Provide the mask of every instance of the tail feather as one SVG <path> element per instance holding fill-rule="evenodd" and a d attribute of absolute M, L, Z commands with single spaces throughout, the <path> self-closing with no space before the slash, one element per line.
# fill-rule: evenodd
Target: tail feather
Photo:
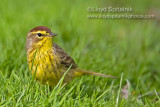
<path fill-rule="evenodd" d="M 98 73 L 94 72 L 81 69 L 76 69 L 75 76 L 76 77 L 87 75 L 92 75 L 97 76 L 104 77 L 117 78 L 113 76 L 100 73 Z"/>

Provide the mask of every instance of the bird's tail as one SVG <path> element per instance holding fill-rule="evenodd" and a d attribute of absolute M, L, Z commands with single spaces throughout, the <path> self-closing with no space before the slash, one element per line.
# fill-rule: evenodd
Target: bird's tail
<path fill-rule="evenodd" d="M 77 77 L 87 75 L 92 75 L 97 76 L 104 77 L 117 78 L 113 76 L 100 73 L 98 73 L 94 72 L 81 69 L 77 68 L 75 71 L 75 77 Z"/>

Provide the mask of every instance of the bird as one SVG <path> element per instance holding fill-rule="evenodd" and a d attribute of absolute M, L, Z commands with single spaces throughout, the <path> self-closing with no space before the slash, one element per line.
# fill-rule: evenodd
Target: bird
<path fill-rule="evenodd" d="M 84 70 L 78 67 L 78 66 L 75 62 L 60 46 L 53 42 L 54 41 L 54 37 L 58 35 L 56 33 L 52 33 L 51 29 L 45 26 L 37 26 L 29 31 L 26 38 L 26 46 L 27 60 L 30 72 L 31 72 L 32 76 L 34 76 L 36 80 L 40 82 L 41 84 L 48 85 L 51 87 L 56 86 L 66 71 L 69 69 L 69 70 L 66 74 L 63 81 L 63 84 L 66 84 L 73 80 L 74 78 L 82 76 L 89 75 L 105 77 L 109 77 L 114 78 L 114 76 L 106 75 L 101 73 L 91 72 L 93 71 Z"/>

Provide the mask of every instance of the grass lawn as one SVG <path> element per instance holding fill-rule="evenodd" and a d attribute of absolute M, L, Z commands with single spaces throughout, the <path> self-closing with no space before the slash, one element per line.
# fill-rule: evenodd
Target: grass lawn
<path fill-rule="evenodd" d="M 125 1 L 123 0 L 119 1 L 115 0 L 111 1 L 99 0 L 88 1 L 82 0 L 70 0 L 70 2 L 63 1 L 47 0 L 1 0 L 0 7 L 0 84 L 0 106 L 58 106 L 68 107 L 72 106 L 89 107 L 111 107 L 118 106 L 122 107 L 125 106 L 129 107 L 144 106 L 160 106 L 160 64 L 159 66 L 160 58 L 160 24 L 158 21 L 146 19 L 88 19 L 87 15 L 92 14 L 87 11 L 88 6 L 95 7 L 117 6 L 121 7 L 126 6 L 132 6 L 135 13 L 145 14 L 152 8 L 157 9 L 160 5 L 159 0 L 137 0 L 133 1 L 131 0 Z M 117 77 L 117 79 L 89 76 L 80 77 L 73 80 L 71 83 L 64 87 L 59 84 L 51 90 L 49 90 L 49 86 L 42 85 L 35 81 L 28 68 L 25 49 L 25 42 L 28 31 L 37 26 L 43 26 L 50 27 L 53 32 L 59 34 L 54 38 L 54 42 L 60 45 L 69 55 L 73 57 L 80 68 L 115 76 Z M 120 92 L 125 90 L 128 97 L 125 99 L 123 94 Z M 128 88 L 124 88 L 126 85 Z"/>

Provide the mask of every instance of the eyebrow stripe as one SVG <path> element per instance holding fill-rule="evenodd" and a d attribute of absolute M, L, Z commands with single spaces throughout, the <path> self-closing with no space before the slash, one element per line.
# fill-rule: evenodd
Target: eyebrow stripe
<path fill-rule="evenodd" d="M 32 32 L 33 34 L 42 33 L 40 34 L 44 34 L 47 35 L 45 34 L 49 35 L 50 34 L 45 31 L 35 31 L 37 32 Z"/>

